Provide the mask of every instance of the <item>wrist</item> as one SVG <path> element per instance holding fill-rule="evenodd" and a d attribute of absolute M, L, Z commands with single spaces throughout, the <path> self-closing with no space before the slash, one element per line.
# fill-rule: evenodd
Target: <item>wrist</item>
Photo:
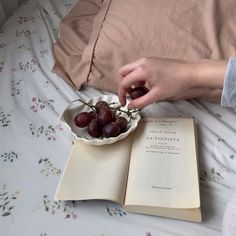
<path fill-rule="evenodd" d="M 215 89 L 221 89 L 223 88 L 224 80 L 228 62 L 227 60 L 212 60 L 208 59 L 206 60 L 202 60 L 191 63 L 192 73 L 192 80 L 195 87 L 201 87 Z"/>

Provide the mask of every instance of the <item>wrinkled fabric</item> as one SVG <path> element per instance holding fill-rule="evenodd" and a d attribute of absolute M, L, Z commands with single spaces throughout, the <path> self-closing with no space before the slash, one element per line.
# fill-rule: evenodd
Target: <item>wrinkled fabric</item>
<path fill-rule="evenodd" d="M 236 0 L 230 0 L 209 1 L 201 0 L 164 0 L 150 0 L 146 1 L 140 0 L 104 0 L 101 5 L 97 4 L 98 0 L 91 0 L 82 4 L 79 4 L 62 20 L 60 28 L 61 35 L 55 50 L 55 65 L 54 70 L 60 76 L 71 82 L 78 90 L 84 84 L 104 90 L 117 92 L 117 86 L 119 78 L 118 72 L 119 68 L 125 64 L 146 56 L 153 56 L 191 60 L 206 59 L 227 59 L 231 56 L 236 54 L 236 30 L 235 26 L 236 18 L 235 10 L 236 8 Z M 89 26 L 90 31 L 86 35 L 80 31 Z M 74 25 L 79 25 L 81 29 L 75 28 Z M 95 10 L 90 6 L 97 6 Z M 87 40 L 82 40 L 85 35 Z M 80 13 L 84 11 L 84 15 Z M 74 17 L 78 14 L 78 18 Z"/>

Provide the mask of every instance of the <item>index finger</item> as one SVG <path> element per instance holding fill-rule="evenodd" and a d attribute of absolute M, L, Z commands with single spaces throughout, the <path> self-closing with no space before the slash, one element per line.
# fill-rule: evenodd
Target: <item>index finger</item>
<path fill-rule="evenodd" d="M 140 60 L 137 60 L 131 63 L 129 63 L 125 65 L 120 68 L 119 73 L 122 77 L 124 77 L 128 74 L 132 72 L 134 70 L 139 66 L 141 65 L 142 61 L 142 59 L 138 59 Z"/>
<path fill-rule="evenodd" d="M 124 106 L 126 103 L 126 94 L 130 87 L 135 84 L 135 83 L 144 81 L 145 77 L 141 69 L 140 71 L 138 67 L 137 69 L 134 70 L 126 76 L 120 80 L 118 88 L 118 94 L 121 105 Z"/>

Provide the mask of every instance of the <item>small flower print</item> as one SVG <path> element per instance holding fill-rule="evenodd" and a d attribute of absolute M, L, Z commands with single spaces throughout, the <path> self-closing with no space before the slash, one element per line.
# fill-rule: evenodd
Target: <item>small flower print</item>
<path fill-rule="evenodd" d="M 11 116 L 12 115 L 7 113 L 3 110 L 4 109 L 0 107 L 0 124 L 2 127 L 6 127 L 9 126 L 9 125 L 11 121 L 10 118 Z"/>
<path fill-rule="evenodd" d="M 18 49 L 18 53 L 21 53 L 23 51 L 31 51 L 31 48 L 26 46 L 25 44 L 20 44 L 22 45 L 19 45 L 17 49 Z"/>
<path fill-rule="evenodd" d="M 47 177 L 48 176 L 51 174 L 56 176 L 60 176 L 62 172 L 61 170 L 56 168 L 51 161 L 47 158 L 41 158 L 38 162 L 38 164 L 42 166 L 42 168 L 40 172 Z"/>
<path fill-rule="evenodd" d="M 9 152 L 1 154 L 1 159 L 5 162 L 12 162 L 18 159 L 18 154 L 12 151 Z"/>
<path fill-rule="evenodd" d="M 3 34 L 5 32 L 6 26 L 4 23 L 0 28 L 0 34 Z"/>
<path fill-rule="evenodd" d="M 32 34 L 36 34 L 37 32 L 35 30 L 31 31 L 30 30 L 26 30 L 22 29 L 24 30 L 16 30 L 16 36 L 19 37 L 24 37 L 30 39 L 32 35 Z"/>
<path fill-rule="evenodd" d="M 19 69 L 22 71 L 26 72 L 30 72 L 34 73 L 37 69 L 38 63 L 36 59 L 37 58 L 32 58 L 31 60 L 24 63 L 22 62 L 19 63 Z"/>
<path fill-rule="evenodd" d="M 51 201 L 47 195 L 44 195 L 43 199 L 44 207 L 46 212 L 50 212 L 53 216 L 55 214 L 57 210 L 61 208 L 61 202 Z"/>
<path fill-rule="evenodd" d="M 220 137 L 217 136 L 217 141 L 220 142 L 226 143 L 225 142 L 225 140 Z"/>
<path fill-rule="evenodd" d="M 40 43 L 43 44 L 46 42 L 46 39 L 41 39 L 40 37 Z"/>
<path fill-rule="evenodd" d="M 0 43 L 0 48 L 2 49 L 6 47 L 6 44 L 4 43 Z"/>
<path fill-rule="evenodd" d="M 18 23 L 21 24 L 29 22 L 34 22 L 35 18 L 36 17 L 27 17 L 21 16 L 19 17 L 18 18 Z"/>
<path fill-rule="evenodd" d="M 66 6 L 67 10 L 71 10 L 73 8 L 73 4 L 68 2 L 69 3 L 65 3 L 65 8 Z"/>
<path fill-rule="evenodd" d="M 12 194 L 7 191 L 6 186 L 7 185 L 3 185 L 2 189 L 0 191 L 0 207 L 1 215 L 2 217 L 6 217 L 12 215 L 12 212 L 15 207 L 12 202 L 16 200 L 18 198 L 19 192 L 16 192 Z"/>
<path fill-rule="evenodd" d="M 15 82 L 15 80 L 11 80 L 10 91 L 11 89 L 11 96 L 19 95 L 21 91 L 20 88 L 20 86 L 23 80 L 21 78 L 20 80 L 16 80 Z"/>
<path fill-rule="evenodd" d="M 230 159 L 234 160 L 235 159 L 235 155 L 231 154 L 230 157 Z"/>
<path fill-rule="evenodd" d="M 58 35 L 59 34 L 59 30 L 57 28 L 53 28 L 53 31 L 54 35 Z"/>
<path fill-rule="evenodd" d="M 107 211 L 110 216 L 122 216 L 120 217 L 126 216 L 126 213 L 123 209 L 115 207 L 116 208 L 106 207 Z"/>
<path fill-rule="evenodd" d="M 146 232 L 145 236 L 152 236 L 151 232 Z"/>
<path fill-rule="evenodd" d="M 75 201 L 67 201 L 63 202 L 59 201 L 53 201 L 46 195 L 44 195 L 43 198 L 43 202 L 45 211 L 55 216 L 56 212 L 61 211 L 65 213 L 64 219 L 71 219 L 76 220 L 78 217 L 74 210 L 76 210 L 77 204 Z"/>
<path fill-rule="evenodd" d="M 40 136 L 44 136 L 48 139 L 47 140 L 51 141 L 55 141 L 56 139 L 56 132 L 59 131 L 63 131 L 63 129 L 61 125 L 54 126 L 50 125 L 46 127 L 44 126 L 36 126 L 32 124 L 31 123 L 29 127 L 32 135 L 37 137 L 39 138 Z"/>
<path fill-rule="evenodd" d="M 5 61 L 0 61 L 0 72 L 2 72 L 4 68 L 5 64 Z"/>
<path fill-rule="evenodd" d="M 70 218 L 74 220 L 78 219 L 77 218 L 77 215 L 73 212 L 69 213 L 67 213 L 65 217 L 65 219 L 70 219 Z"/>
<path fill-rule="evenodd" d="M 44 57 L 45 55 L 49 55 L 49 50 L 47 49 L 43 49 L 45 50 L 40 50 L 40 57 Z"/>
<path fill-rule="evenodd" d="M 54 102 L 54 100 L 53 99 L 43 100 L 39 98 L 34 97 L 31 99 L 33 103 L 30 108 L 32 108 L 30 109 L 34 112 L 37 112 L 44 109 L 45 107 L 49 107 L 52 110 L 54 110 L 54 106 L 52 105 Z"/>

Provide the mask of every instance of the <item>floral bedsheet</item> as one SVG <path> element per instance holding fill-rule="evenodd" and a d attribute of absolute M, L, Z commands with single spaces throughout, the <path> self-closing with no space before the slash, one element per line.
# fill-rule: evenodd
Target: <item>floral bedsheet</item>
<path fill-rule="evenodd" d="M 158 217 L 148 216 L 128 213 L 118 205 L 105 201 L 87 201 L 57 202 L 53 200 L 55 191 L 72 145 L 73 138 L 67 129 L 58 120 L 59 115 L 69 102 L 79 97 L 85 99 L 100 95 L 103 92 L 90 88 L 85 88 L 81 91 L 75 91 L 62 80 L 51 72 L 53 61 L 52 46 L 58 34 L 58 25 L 61 19 L 75 4 L 76 0 L 28 0 L 5 23 L 0 29 L 0 235 L 9 236 L 17 235 L 34 236 L 76 235 L 101 236 L 131 235 L 140 236 L 162 236 L 176 235 L 180 236 L 199 235 L 216 236 L 221 234 L 222 219 L 225 205 L 236 187 L 236 115 L 234 111 L 210 103 L 194 100 L 169 103 L 165 102 L 154 104 L 145 109 L 144 115 L 153 115 L 159 117 L 194 117 L 196 121 L 198 132 L 200 180 L 203 222 L 199 224 Z"/>

